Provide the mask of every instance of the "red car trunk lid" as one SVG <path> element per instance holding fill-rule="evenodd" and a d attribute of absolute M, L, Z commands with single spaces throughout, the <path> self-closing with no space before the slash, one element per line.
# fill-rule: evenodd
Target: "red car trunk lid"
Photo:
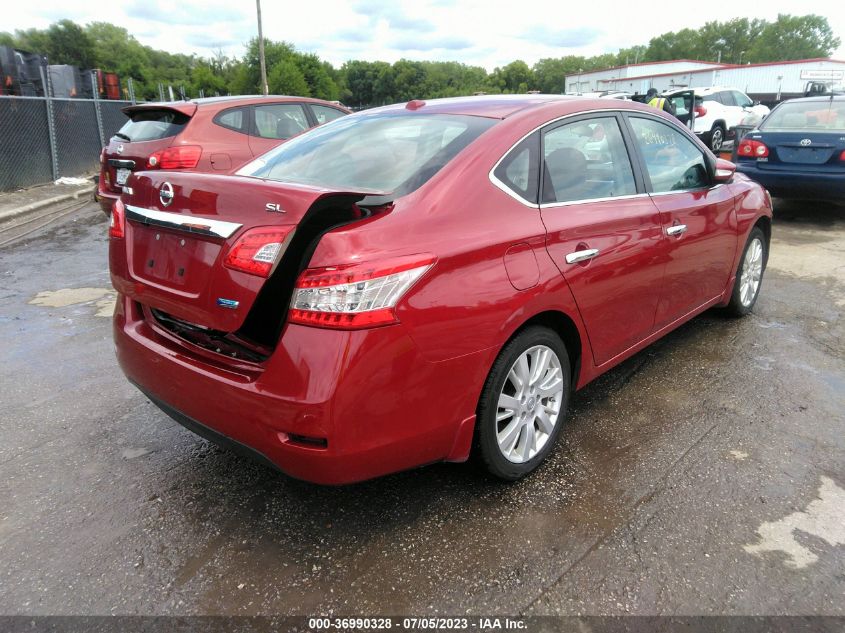
<path fill-rule="evenodd" d="M 112 240 L 110 253 L 113 284 L 116 289 L 143 304 L 189 323 L 224 332 L 233 332 L 241 327 L 266 278 L 226 267 L 222 263 L 229 250 L 247 230 L 258 227 L 291 227 L 290 235 L 315 202 L 327 196 L 349 193 L 251 178 L 175 172 L 145 172 L 134 176 L 130 182 L 133 193 L 121 196 L 126 208 L 125 238 Z M 285 256 L 283 251 L 276 261 Z"/>

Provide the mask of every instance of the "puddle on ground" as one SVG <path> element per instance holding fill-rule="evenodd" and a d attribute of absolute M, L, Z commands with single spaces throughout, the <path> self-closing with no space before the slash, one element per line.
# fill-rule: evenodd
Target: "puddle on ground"
<path fill-rule="evenodd" d="M 833 296 L 835 303 L 839 306 L 845 306 L 845 284 L 842 283 L 845 278 L 845 237 L 839 234 L 822 244 L 810 249 L 806 244 L 798 243 L 791 243 L 779 238 L 773 239 L 768 263 L 768 267 L 774 270 L 801 278 L 831 281 L 829 289 Z"/>
<path fill-rule="evenodd" d="M 94 316 L 107 318 L 112 316 L 115 304 L 115 294 L 113 290 L 108 288 L 85 287 L 81 288 L 68 288 L 51 291 L 41 291 L 27 303 L 34 305 L 59 308 L 74 305 L 84 304 L 93 302 L 93 306 L 97 309 Z"/>
<path fill-rule="evenodd" d="M 810 502 L 805 510 L 795 512 L 777 521 L 765 522 L 757 529 L 758 543 L 743 546 L 746 552 L 758 555 L 764 552 L 773 551 L 783 552 L 786 556 L 784 564 L 793 568 L 804 568 L 818 560 L 818 555 L 798 542 L 795 537 L 795 532 L 800 531 L 817 537 L 832 546 L 845 545 L 845 490 L 837 486 L 833 480 L 827 477 L 821 477 L 817 498 Z"/>

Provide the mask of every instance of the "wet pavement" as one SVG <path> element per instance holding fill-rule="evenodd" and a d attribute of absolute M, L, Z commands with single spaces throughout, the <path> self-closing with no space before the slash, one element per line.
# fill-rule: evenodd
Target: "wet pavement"
<path fill-rule="evenodd" d="M 206 443 L 170 420 L 124 380 L 113 357 L 109 313 L 113 298 L 106 267 L 106 220 L 96 206 L 0 250 L 0 339 L 4 353 L 0 376 L 0 613 L 7 614 L 534 614 L 845 614 L 845 209 L 814 203 L 778 206 L 770 264 L 754 314 L 740 321 L 707 312 L 577 393 L 558 448 L 534 476 L 512 485 L 491 481 L 470 465 L 437 465 L 349 487 L 322 488 L 295 481 Z"/>

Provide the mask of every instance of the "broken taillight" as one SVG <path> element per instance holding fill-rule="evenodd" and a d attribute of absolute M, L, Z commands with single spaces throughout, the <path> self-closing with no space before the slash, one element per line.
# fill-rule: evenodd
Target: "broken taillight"
<path fill-rule="evenodd" d="M 224 265 L 228 268 L 267 278 L 278 259 L 287 238 L 292 234 L 294 227 L 288 226 L 286 227 L 261 227 L 250 229 L 237 239 L 228 252 L 224 260 Z"/>

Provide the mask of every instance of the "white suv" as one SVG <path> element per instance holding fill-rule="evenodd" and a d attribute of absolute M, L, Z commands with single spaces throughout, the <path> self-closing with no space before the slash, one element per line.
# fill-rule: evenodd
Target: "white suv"
<path fill-rule="evenodd" d="M 694 88 L 696 111 L 694 131 L 715 154 L 720 151 L 726 139 L 734 139 L 734 128 L 738 125 L 757 125 L 771 110 L 764 105 L 756 104 L 745 94 L 737 89 L 724 87 Z M 662 95 L 669 98 L 686 91 L 672 91 Z"/>

